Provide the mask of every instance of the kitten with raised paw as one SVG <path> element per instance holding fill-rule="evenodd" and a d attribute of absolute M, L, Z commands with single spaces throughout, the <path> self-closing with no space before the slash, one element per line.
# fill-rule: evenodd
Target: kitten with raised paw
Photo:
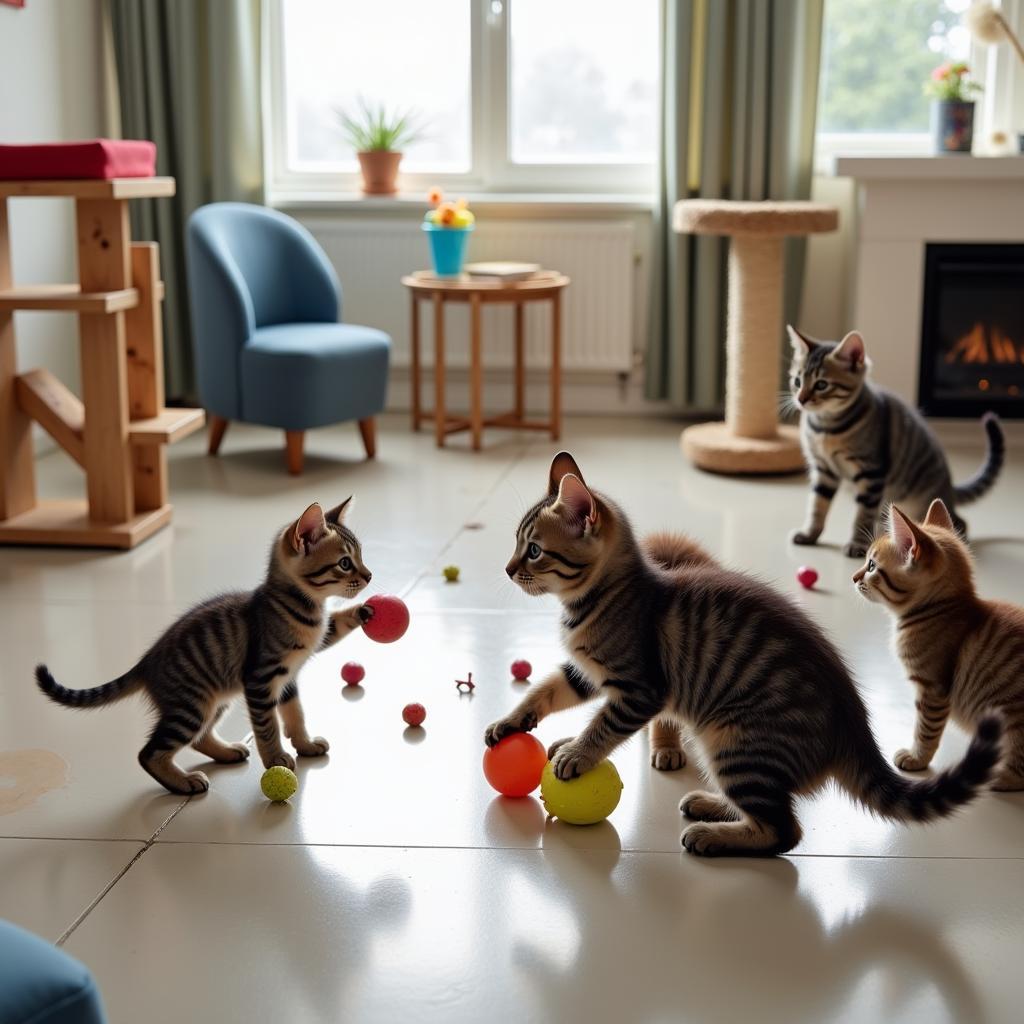
<path fill-rule="evenodd" d="M 792 850 L 802 836 L 793 800 L 815 792 L 832 779 L 871 810 L 894 821 L 926 821 L 945 816 L 974 798 L 993 777 L 1000 754 L 1002 719 L 983 715 L 964 760 L 935 778 L 915 783 L 903 778 L 886 762 L 871 732 L 865 708 L 840 654 L 809 616 L 760 580 L 725 569 L 684 537 L 639 543 L 624 512 L 607 497 L 588 487 L 572 456 L 561 452 L 551 464 L 547 494 L 521 520 L 507 574 L 527 595 L 555 594 L 562 606 L 561 626 L 567 661 L 530 692 L 517 708 L 484 732 L 488 746 L 514 731 L 530 731 L 553 712 L 603 697 L 601 706 L 579 736 L 554 743 L 548 753 L 555 773 L 562 780 L 580 775 L 608 757 L 618 745 L 649 725 L 652 732 L 652 759 L 668 769 L 681 765 L 680 727 L 685 725 L 704 752 L 707 775 L 720 792 L 693 791 L 681 803 L 681 813 L 696 821 L 681 834 L 682 847 L 697 855 L 772 855 Z"/>
<path fill-rule="evenodd" d="M 165 632 L 132 668 L 115 680 L 90 689 L 70 689 L 57 682 L 44 664 L 37 667 L 36 678 L 40 690 L 55 703 L 75 708 L 94 708 L 141 692 L 158 718 L 138 758 L 142 767 L 171 793 L 189 795 L 208 790 L 210 781 L 203 771 L 185 772 L 174 763 L 175 754 L 188 744 L 218 763 L 236 763 L 250 756 L 244 743 L 228 743 L 217 734 L 216 725 L 231 701 L 241 693 L 246 702 L 257 748 L 264 766 L 295 767 L 295 758 L 281 746 L 280 724 L 299 757 L 318 757 L 328 752 L 328 741 L 308 734 L 295 677 L 310 656 L 342 639 L 373 616 L 366 604 L 328 614 L 327 597 L 353 598 L 369 584 L 372 575 L 363 562 L 360 542 L 343 521 L 350 498 L 325 514 L 317 503 L 308 507 L 298 519 L 279 532 L 272 547 L 266 578 L 254 591 L 221 594 L 190 609 Z"/>
<path fill-rule="evenodd" d="M 962 485 L 954 485 L 942 447 L 921 416 L 898 396 L 873 384 L 868 378 L 869 363 L 862 335 L 852 331 L 838 343 L 816 340 L 788 326 L 793 353 L 790 374 L 791 399 L 801 412 L 800 436 L 811 487 L 805 524 L 789 537 L 794 544 L 815 545 L 824 528 L 830 505 L 843 479 L 854 485 L 857 509 L 851 537 L 842 550 L 847 557 L 862 558 L 874 536 L 880 507 L 894 501 L 918 519 L 934 497 L 943 499 L 957 530 L 966 536 L 966 525 L 954 509 L 981 498 L 995 483 L 1004 461 L 1004 437 L 998 420 L 991 412 L 982 418 L 988 445 L 986 460 L 975 476 Z"/>
<path fill-rule="evenodd" d="M 917 523 L 896 506 L 890 509 L 888 531 L 871 545 L 865 563 L 853 576 L 854 587 L 863 598 L 882 605 L 894 616 L 894 648 L 917 692 L 915 733 L 911 748 L 897 751 L 893 762 L 903 771 L 919 771 L 929 767 L 949 718 L 966 728 L 974 728 L 983 716 L 996 709 L 1006 717 L 1005 757 L 992 789 L 1024 790 L 1024 680 L 1020 671 L 1024 654 L 1024 608 L 1006 602 L 985 600 L 976 593 L 972 557 L 943 501 L 933 501 L 922 523 Z"/>

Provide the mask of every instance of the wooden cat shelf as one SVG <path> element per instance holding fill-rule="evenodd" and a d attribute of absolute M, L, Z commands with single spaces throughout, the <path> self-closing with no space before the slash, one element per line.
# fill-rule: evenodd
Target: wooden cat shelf
<path fill-rule="evenodd" d="M 173 197 L 176 183 L 170 177 L 75 181 L 0 181 L 0 544 L 61 545 L 130 548 L 171 522 L 165 446 L 203 427 L 203 410 L 164 408 L 163 347 L 160 305 L 163 299 L 157 244 L 131 242 L 128 199 Z M 10 197 L 68 197 L 75 200 L 79 283 L 75 284 L 13 286 L 7 208 Z M 13 315 L 16 310 L 51 310 L 78 314 L 80 331 L 81 400 L 47 369 L 17 370 Z M 87 498 L 75 501 L 37 500 L 31 430 L 35 421 L 85 470 Z"/>

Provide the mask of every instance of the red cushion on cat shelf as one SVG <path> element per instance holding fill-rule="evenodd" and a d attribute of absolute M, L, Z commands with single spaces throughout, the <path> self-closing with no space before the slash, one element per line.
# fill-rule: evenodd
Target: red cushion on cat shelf
<path fill-rule="evenodd" d="M 128 177 L 152 177 L 156 172 L 156 145 L 151 141 L 95 139 L 97 140 L 56 143 L 16 145 L 0 145 L 0 180 L 110 179 Z"/>

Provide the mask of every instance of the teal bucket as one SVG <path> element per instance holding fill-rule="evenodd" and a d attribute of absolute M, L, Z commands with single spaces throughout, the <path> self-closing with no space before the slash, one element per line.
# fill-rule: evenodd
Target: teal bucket
<path fill-rule="evenodd" d="M 439 226 L 429 222 L 424 222 L 421 229 L 428 233 L 434 270 L 435 274 L 440 277 L 454 277 L 460 275 L 464 261 L 469 234 L 473 229 L 472 225 L 460 228 Z"/>

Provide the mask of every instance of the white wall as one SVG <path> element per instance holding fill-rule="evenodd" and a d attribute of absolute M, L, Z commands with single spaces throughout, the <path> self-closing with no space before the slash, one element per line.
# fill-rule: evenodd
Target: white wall
<path fill-rule="evenodd" d="M 0 5 L 0 66 L 4 82 L 0 94 L 0 143 L 15 143 L 58 141 L 98 137 L 102 134 L 103 100 L 101 0 L 30 0 L 23 9 Z M 76 277 L 73 211 L 71 201 L 50 199 L 22 199 L 9 202 L 13 251 L 14 281 L 19 284 L 73 281 Z M 19 367 L 45 366 L 75 390 L 79 385 L 76 317 L 52 313 L 17 313 L 15 319 Z"/>

